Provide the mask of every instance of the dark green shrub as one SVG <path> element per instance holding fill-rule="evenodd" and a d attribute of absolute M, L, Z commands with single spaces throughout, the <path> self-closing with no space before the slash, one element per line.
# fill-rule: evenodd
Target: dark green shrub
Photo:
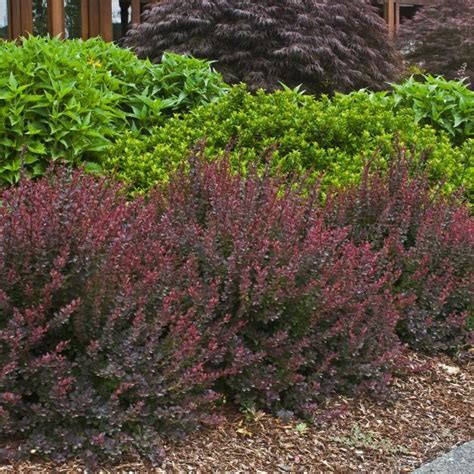
<path fill-rule="evenodd" d="M 203 138 L 207 139 L 206 153 L 208 157 L 221 156 L 232 139 L 231 161 L 235 169 L 245 172 L 248 166 L 260 157 L 265 148 L 276 145 L 272 168 L 291 173 L 305 173 L 311 170 L 314 176 L 324 173 L 323 186 L 357 182 L 363 161 L 375 155 L 375 160 L 383 166 L 393 147 L 394 138 L 398 136 L 402 144 L 416 147 L 419 152 L 430 148 L 430 176 L 434 181 L 447 179 L 446 189 L 451 190 L 461 184 L 472 183 L 473 169 L 470 165 L 473 146 L 472 140 L 465 143 L 462 148 L 453 147 L 447 135 L 427 126 L 421 127 L 415 123 L 413 111 L 406 109 L 393 113 L 387 97 L 360 92 L 347 95 L 337 95 L 331 99 L 323 97 L 319 100 L 288 90 L 267 94 L 261 91 L 252 96 L 242 87 L 238 87 L 214 104 L 196 109 L 183 117 L 170 119 L 163 127 L 155 129 L 148 137 L 138 139 L 130 135 L 123 137 L 105 157 L 104 169 L 115 170 L 118 176 L 137 190 L 147 190 L 156 183 L 167 179 L 169 173 L 179 165 L 187 155 L 189 147 Z"/>
<path fill-rule="evenodd" d="M 293 88 L 301 84 L 307 92 L 318 93 L 346 92 L 366 87 L 378 90 L 386 87 L 386 82 L 396 79 L 399 62 L 397 54 L 387 35 L 387 29 L 383 20 L 366 0 L 218 0 L 166 0 L 153 5 L 144 15 L 142 23 L 133 27 L 126 39 L 126 44 L 136 51 L 139 56 L 159 61 L 164 51 L 173 51 L 216 61 L 216 67 L 228 82 L 235 83 L 244 82 L 253 90 L 260 88 L 270 91 L 281 88 L 281 82 Z"/>
<path fill-rule="evenodd" d="M 211 101 L 227 90 L 219 75 L 211 70 L 209 63 L 175 55 L 166 55 L 159 66 L 138 59 L 133 53 L 97 39 L 66 41 L 32 37 L 23 41 L 21 46 L 11 42 L 0 42 L 0 182 L 13 183 L 18 180 L 21 164 L 29 176 L 41 175 L 51 160 L 61 158 L 70 163 L 96 160 L 98 154 L 106 149 L 115 138 L 125 130 L 142 130 L 162 122 L 164 118 L 176 112 L 186 111 L 193 106 Z"/>
<path fill-rule="evenodd" d="M 395 108 L 408 107 L 414 111 L 414 116 L 417 123 L 430 125 L 437 129 L 446 131 L 455 143 L 461 143 L 470 138 L 474 138 L 474 92 L 469 89 L 463 81 L 449 81 L 440 76 L 436 77 L 426 74 L 420 82 L 412 77 L 400 85 L 394 84 L 393 89 L 394 104 Z"/>

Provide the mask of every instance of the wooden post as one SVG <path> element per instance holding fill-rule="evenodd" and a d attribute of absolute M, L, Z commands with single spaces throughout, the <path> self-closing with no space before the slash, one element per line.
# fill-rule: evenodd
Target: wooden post
<path fill-rule="evenodd" d="M 400 26 L 400 2 L 396 2 L 395 5 L 395 35 L 397 34 Z"/>
<path fill-rule="evenodd" d="M 89 38 L 89 24 L 90 20 L 89 15 L 89 0 L 81 0 L 81 35 L 82 39 L 86 39 Z"/>
<path fill-rule="evenodd" d="M 104 41 L 113 41 L 112 24 L 112 9 L 111 0 L 100 0 L 100 35 Z"/>
<path fill-rule="evenodd" d="M 95 37 L 100 35 L 100 7 L 99 0 L 88 0 L 89 8 L 88 16 L 89 20 L 89 37 Z"/>
<path fill-rule="evenodd" d="M 384 14 L 388 27 L 388 33 L 390 38 L 393 38 L 395 33 L 395 0 L 386 0 L 384 6 Z"/>
<path fill-rule="evenodd" d="M 20 36 L 21 36 L 22 30 L 20 0 L 10 0 L 8 3 L 8 16 L 9 36 L 12 40 Z"/>
<path fill-rule="evenodd" d="M 48 0 L 48 12 L 49 28 L 49 32 L 51 36 L 55 36 L 60 35 L 62 38 L 64 35 L 64 0 Z"/>
<path fill-rule="evenodd" d="M 7 5 L 8 9 L 8 22 L 9 36 L 13 39 L 17 38 L 21 36 L 26 36 L 32 32 L 32 0 L 10 0 Z"/>
<path fill-rule="evenodd" d="M 140 4 L 140 0 L 132 0 L 131 7 L 132 8 L 131 21 L 132 24 L 136 24 L 140 23 L 140 10 L 141 6 Z"/>
<path fill-rule="evenodd" d="M 21 21 L 22 25 L 21 32 L 22 36 L 26 36 L 32 33 L 33 29 L 32 8 L 32 0 L 21 0 L 21 5 L 20 9 L 21 13 Z"/>

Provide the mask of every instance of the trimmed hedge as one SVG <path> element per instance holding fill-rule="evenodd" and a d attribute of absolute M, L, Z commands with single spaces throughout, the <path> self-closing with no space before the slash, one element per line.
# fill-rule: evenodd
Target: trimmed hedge
<path fill-rule="evenodd" d="M 161 123 L 172 114 L 185 111 L 197 105 L 213 101 L 227 90 L 219 74 L 213 71 L 208 62 L 171 54 L 165 55 L 159 66 L 139 59 L 131 52 L 99 39 L 62 41 L 58 39 L 31 37 L 18 44 L 14 42 L 0 42 L 0 184 L 18 182 L 21 167 L 28 176 L 40 176 L 53 160 L 62 159 L 72 164 L 88 162 L 91 170 L 98 170 L 97 163 L 98 157 L 119 136 L 127 130 L 145 131 L 150 127 Z"/>
<path fill-rule="evenodd" d="M 268 147 L 275 147 L 272 169 L 290 173 L 302 174 L 310 172 L 314 178 L 323 172 L 323 187 L 358 182 L 364 160 L 373 159 L 382 167 L 386 167 L 386 159 L 393 150 L 393 141 L 398 138 L 401 144 L 417 148 L 417 159 L 428 149 L 430 177 L 434 183 L 445 180 L 445 189 L 451 191 L 461 185 L 472 187 L 474 172 L 472 161 L 474 142 L 468 139 L 461 147 L 453 146 L 446 134 L 437 132 L 429 126 L 420 126 L 415 123 L 413 111 L 406 109 L 393 112 L 387 102 L 389 98 L 361 92 L 317 100 L 293 90 L 278 91 L 268 95 L 261 91 L 251 96 L 243 86 L 235 88 L 217 102 L 205 107 L 200 107 L 181 117 L 173 117 L 162 127 L 154 129 L 149 136 L 140 138 L 130 135 L 122 137 L 104 158 L 103 169 L 112 171 L 136 191 L 146 191 L 156 184 L 167 180 L 170 173 L 184 162 L 190 148 L 199 140 L 206 139 L 206 156 L 214 158 L 223 154 L 230 142 L 232 168 L 245 173 Z"/>

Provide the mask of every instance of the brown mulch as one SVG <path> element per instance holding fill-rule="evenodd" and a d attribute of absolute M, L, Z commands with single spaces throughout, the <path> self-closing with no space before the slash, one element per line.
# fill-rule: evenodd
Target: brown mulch
<path fill-rule="evenodd" d="M 103 468 L 101 472 L 133 473 L 194 472 L 216 473 L 225 472 L 341 472 L 408 473 L 421 464 L 432 459 L 456 445 L 474 439 L 474 366 L 472 362 L 461 367 L 447 357 L 430 358 L 412 354 L 410 358 L 415 365 L 426 367 L 421 372 L 393 380 L 391 391 L 393 398 L 390 402 L 355 399 L 338 396 L 331 399 L 316 412 L 317 423 L 312 427 L 297 420 L 283 421 L 260 412 L 228 414 L 226 420 L 220 427 L 195 433 L 184 441 L 166 445 L 167 458 L 161 469 L 153 469 L 141 463 L 124 464 L 114 468 Z M 58 467 L 47 464 L 24 463 L 16 466 L 0 466 L 0 473 L 75 473 L 86 471 L 74 463 Z"/>

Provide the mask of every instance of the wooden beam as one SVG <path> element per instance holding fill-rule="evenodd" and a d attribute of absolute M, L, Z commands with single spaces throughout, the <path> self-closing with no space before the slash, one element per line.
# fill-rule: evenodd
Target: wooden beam
<path fill-rule="evenodd" d="M 399 0 L 400 5 L 403 6 L 419 6 L 434 5 L 438 0 Z M 379 5 L 380 4 L 386 4 L 388 0 L 378 0 Z"/>
<path fill-rule="evenodd" d="M 64 35 L 64 0 L 48 0 L 48 14 L 49 28 L 49 32 L 51 36 L 55 36 L 60 35 L 62 38 Z"/>
<path fill-rule="evenodd" d="M 111 0 L 100 0 L 100 34 L 104 41 L 113 41 L 112 24 L 112 11 Z"/>

